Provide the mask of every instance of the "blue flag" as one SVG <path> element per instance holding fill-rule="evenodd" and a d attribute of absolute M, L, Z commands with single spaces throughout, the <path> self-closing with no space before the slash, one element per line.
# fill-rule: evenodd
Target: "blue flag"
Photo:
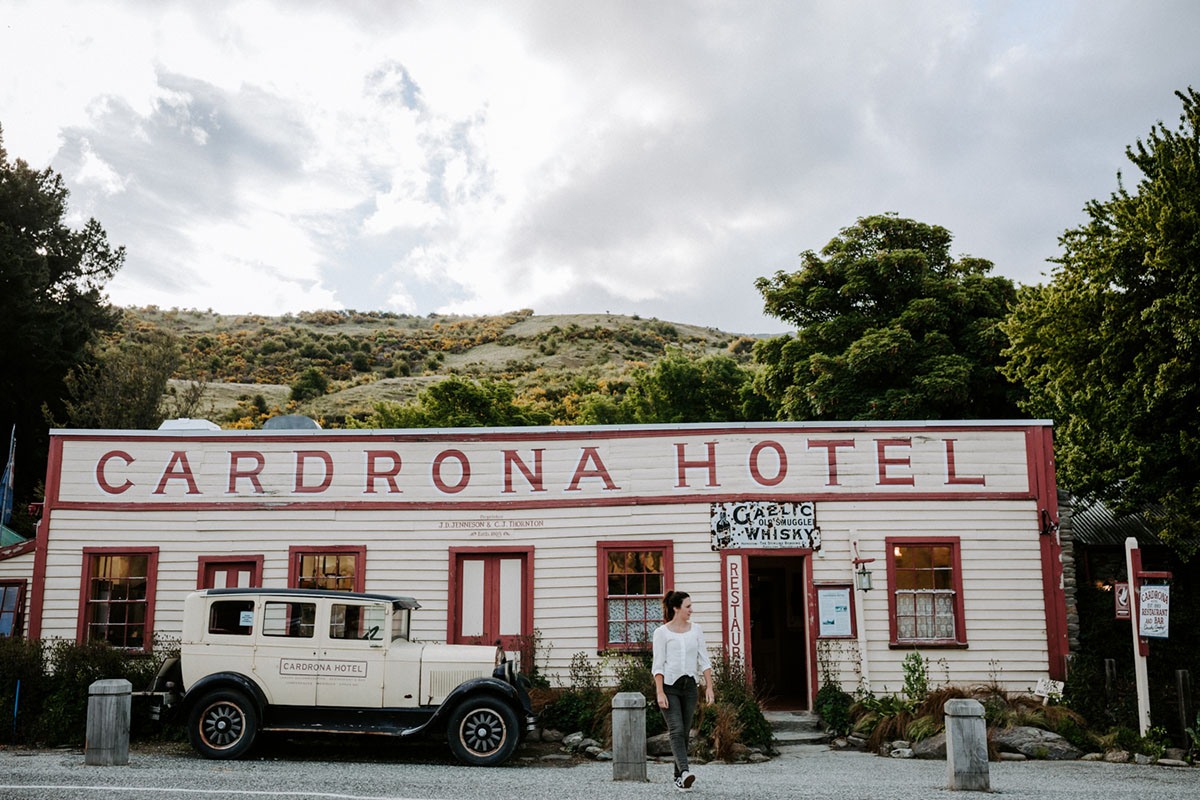
<path fill-rule="evenodd" d="M 0 483 L 0 525 L 7 526 L 11 520 L 14 497 L 14 484 L 15 424 L 11 431 L 8 459 Z"/>

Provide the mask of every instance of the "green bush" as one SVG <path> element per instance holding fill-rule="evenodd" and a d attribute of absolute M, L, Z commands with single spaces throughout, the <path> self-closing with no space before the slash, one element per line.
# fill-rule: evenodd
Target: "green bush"
<path fill-rule="evenodd" d="M 828 682 L 820 687 L 815 699 L 815 710 L 823 722 L 828 728 L 836 733 L 844 735 L 849 731 L 851 719 L 850 710 L 853 700 L 851 696 L 834 683 Z"/>
<path fill-rule="evenodd" d="M 713 663 L 714 690 L 716 705 L 727 704 L 737 710 L 737 721 L 741 728 L 741 742 L 746 745 L 770 751 L 773 747 L 773 730 L 763 714 L 762 705 L 757 695 L 741 661 L 730 659 L 722 653 Z M 711 730 L 705 734 L 711 736 Z M 707 721 L 702 718 L 702 725 Z"/>
<path fill-rule="evenodd" d="M 49 641 L 0 638 L 0 713 L 13 722 L 7 729 L 11 743 L 30 745 L 83 745 L 85 737 L 89 687 L 93 682 L 103 679 L 128 679 L 136 692 L 149 686 L 163 658 L 176 652 L 173 646 L 158 646 L 153 654 L 125 651 L 100 643 L 81 644 L 64 640 Z M 136 739 L 162 735 L 165 731 L 158 723 L 150 720 L 145 704 L 134 703 L 131 721 L 131 738 Z M 18 680 L 21 693 L 17 697 Z"/>
<path fill-rule="evenodd" d="M 657 690 L 652 668 L 652 653 L 648 650 L 634 654 L 623 654 L 609 657 L 617 680 L 616 692 L 638 692 L 646 698 L 645 728 L 647 737 L 666 732 L 666 722 L 659 710 L 656 701 Z"/>
<path fill-rule="evenodd" d="M 558 698 L 544 708 L 540 717 L 543 727 L 556 729 L 566 733 L 581 731 L 587 736 L 594 738 L 601 734 L 607 717 L 609 699 L 601 687 L 601 668 L 590 660 L 587 653 L 580 652 L 573 655 L 570 670 L 570 685 L 564 688 Z"/>

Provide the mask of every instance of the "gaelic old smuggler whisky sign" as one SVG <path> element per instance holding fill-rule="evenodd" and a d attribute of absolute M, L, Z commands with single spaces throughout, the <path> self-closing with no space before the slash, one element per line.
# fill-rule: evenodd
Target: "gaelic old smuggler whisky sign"
<path fill-rule="evenodd" d="M 815 503 L 811 501 L 783 502 L 744 501 L 740 502 L 719 502 L 710 504 L 711 549 L 715 551 L 745 548 L 810 548 L 817 551 L 821 548 L 821 534 L 815 520 Z"/>

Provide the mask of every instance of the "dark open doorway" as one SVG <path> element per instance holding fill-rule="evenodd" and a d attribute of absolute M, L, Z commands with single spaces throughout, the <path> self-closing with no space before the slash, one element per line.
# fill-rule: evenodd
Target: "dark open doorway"
<path fill-rule="evenodd" d="M 809 705 L 809 659 L 807 641 L 804 572 L 804 556 L 765 556 L 749 558 L 749 598 L 751 626 L 750 642 L 755 688 L 771 709 L 807 709 Z"/>

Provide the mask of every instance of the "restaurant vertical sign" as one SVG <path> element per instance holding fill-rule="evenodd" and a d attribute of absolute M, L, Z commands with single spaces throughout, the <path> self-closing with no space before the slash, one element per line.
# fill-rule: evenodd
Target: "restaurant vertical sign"
<path fill-rule="evenodd" d="M 724 631 L 723 642 L 724 653 L 731 661 L 744 663 L 747 669 L 750 669 L 748 642 L 749 632 L 748 601 L 746 580 L 747 558 L 735 552 L 727 552 L 723 554 L 722 573 Z"/>

